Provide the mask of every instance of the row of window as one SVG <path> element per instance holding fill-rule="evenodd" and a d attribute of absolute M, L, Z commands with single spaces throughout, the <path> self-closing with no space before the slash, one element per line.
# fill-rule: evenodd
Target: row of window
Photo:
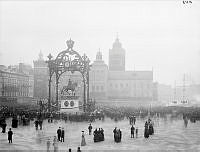
<path fill-rule="evenodd" d="M 0 95 L 1 96 L 7 96 L 12 97 L 19 96 L 28 97 L 29 96 L 29 92 L 28 91 L 16 92 L 10 92 L 12 91 L 8 92 L 2 92 L 1 90 Z"/>
<path fill-rule="evenodd" d="M 98 85 L 94 86 L 93 84 L 92 89 L 92 91 L 95 92 L 103 92 L 104 90 L 104 86 L 100 85 L 101 86 Z"/>
<path fill-rule="evenodd" d="M 18 80 L 20 79 L 8 78 L 1 78 L 0 81 L 1 84 L 19 84 L 28 85 L 29 81 L 26 79 L 22 79 Z"/>
<path fill-rule="evenodd" d="M 105 70 L 94 70 L 91 72 L 95 73 L 99 73 L 103 74 Z"/>
<path fill-rule="evenodd" d="M 9 78 L 12 79 L 10 78 L 21 79 L 28 79 L 28 76 L 26 75 L 18 75 L 14 73 L 6 73 L 2 72 L 4 73 L 0 73 L 0 77 L 3 78 Z"/>
<path fill-rule="evenodd" d="M 110 88 L 122 88 L 120 89 L 126 88 L 130 86 L 131 85 L 127 83 L 125 84 L 121 83 L 119 84 L 115 83 L 115 84 L 110 83 Z M 138 85 L 134 84 L 133 87 L 136 88 L 141 88 L 141 89 L 145 88 L 150 89 L 150 85 L 148 84 L 136 84 Z"/>

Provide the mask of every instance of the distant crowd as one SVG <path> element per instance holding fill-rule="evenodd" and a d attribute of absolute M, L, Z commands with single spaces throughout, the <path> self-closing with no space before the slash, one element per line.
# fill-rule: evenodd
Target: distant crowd
<path fill-rule="evenodd" d="M 63 114 L 55 112 L 48 113 L 35 110 L 18 110 L 0 109 L 0 126 L 2 129 L 2 133 L 6 133 L 6 126 L 7 128 L 6 119 L 8 118 L 12 118 L 12 127 L 8 129 L 8 142 L 11 143 L 13 142 L 13 133 L 12 128 L 17 128 L 21 125 L 25 126 L 30 125 L 30 121 L 34 121 L 35 129 L 38 130 L 43 130 L 43 122 L 45 119 L 48 120 L 48 123 L 52 123 L 57 120 L 62 120 L 66 122 L 69 121 L 77 121 L 75 122 L 85 121 L 90 122 L 88 129 L 89 135 L 92 135 L 92 130 L 93 128 L 91 124 L 93 122 L 97 119 L 104 121 L 105 117 L 109 117 L 114 121 L 119 121 L 125 119 L 129 119 L 130 129 L 130 138 L 138 138 L 139 129 L 136 125 L 136 121 L 138 118 L 143 119 L 149 118 L 145 121 L 144 128 L 144 138 L 148 138 L 155 133 L 154 130 L 154 124 L 151 118 L 158 117 L 165 117 L 169 114 L 172 118 L 175 117 L 182 117 L 185 127 L 187 127 L 189 119 L 192 124 L 200 120 L 200 108 L 181 108 L 177 107 L 171 108 L 166 108 L 160 107 L 162 108 L 142 109 L 143 108 L 137 109 L 133 109 L 125 107 L 98 107 L 96 111 L 92 113 L 72 114 Z M 53 142 L 54 151 L 58 151 L 58 142 L 65 142 L 65 132 L 64 128 L 59 127 L 57 131 L 57 138 L 55 135 Z M 104 132 L 103 128 L 96 129 L 93 132 L 94 139 L 93 137 L 94 142 L 100 142 L 105 140 Z M 122 138 L 122 132 L 119 128 L 115 127 L 113 131 L 114 137 L 114 142 L 121 142 Z M 86 141 L 84 131 L 82 131 L 81 140 L 81 146 L 86 146 Z M 51 142 L 48 138 L 47 145 L 47 150 L 50 148 Z M 80 146 L 76 150 L 80 152 Z M 71 149 L 68 150 L 71 151 Z"/>

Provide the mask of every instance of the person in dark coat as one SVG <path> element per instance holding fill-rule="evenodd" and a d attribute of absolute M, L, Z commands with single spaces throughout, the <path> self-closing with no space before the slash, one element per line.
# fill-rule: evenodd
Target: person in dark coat
<path fill-rule="evenodd" d="M 18 120 L 15 116 L 12 120 L 12 128 L 17 128 L 18 126 Z"/>
<path fill-rule="evenodd" d="M 97 142 L 99 138 L 98 137 L 98 132 L 97 128 L 96 128 L 93 133 L 94 137 L 94 142 Z"/>
<path fill-rule="evenodd" d="M 62 128 L 61 133 L 61 142 L 64 142 L 64 135 L 65 133 L 64 128 Z"/>
<path fill-rule="evenodd" d="M 154 130 L 153 125 L 151 122 L 149 125 L 149 135 L 153 135 L 154 134 Z"/>
<path fill-rule="evenodd" d="M 113 131 L 114 135 L 114 139 L 115 141 L 115 136 L 117 131 L 117 127 L 116 126 L 114 130 Z"/>
<path fill-rule="evenodd" d="M 88 128 L 89 132 L 89 135 L 91 135 L 92 129 L 91 123 Z"/>
<path fill-rule="evenodd" d="M 39 123 L 40 129 L 41 130 L 42 130 L 42 126 L 43 120 L 40 119 L 38 123 Z"/>
<path fill-rule="evenodd" d="M 52 124 L 53 120 L 53 116 L 51 112 L 50 117 L 50 121 Z"/>
<path fill-rule="evenodd" d="M 6 131 L 6 127 L 7 125 L 5 121 L 2 123 L 2 133 L 5 133 Z"/>
<path fill-rule="evenodd" d="M 149 126 L 147 121 L 146 120 L 145 125 L 144 136 L 145 138 L 149 138 Z"/>
<path fill-rule="evenodd" d="M 13 132 L 11 131 L 11 127 L 8 132 L 8 139 L 9 143 L 12 143 L 12 138 Z"/>
<path fill-rule="evenodd" d="M 37 131 L 38 129 L 38 120 L 35 121 L 35 127 Z"/>
<path fill-rule="evenodd" d="M 61 127 L 59 127 L 59 129 L 57 131 L 58 141 L 62 140 L 61 139 Z"/>
<path fill-rule="evenodd" d="M 131 131 L 131 138 L 134 138 L 134 133 L 135 129 L 133 125 L 132 124 Z"/>
<path fill-rule="evenodd" d="M 77 149 L 77 152 L 81 152 L 81 150 L 79 146 Z"/>

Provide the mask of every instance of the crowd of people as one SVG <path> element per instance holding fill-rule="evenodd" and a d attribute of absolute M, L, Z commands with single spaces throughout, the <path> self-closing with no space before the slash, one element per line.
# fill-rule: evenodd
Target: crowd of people
<path fill-rule="evenodd" d="M 93 133 L 94 137 L 94 142 L 104 141 L 104 130 L 101 128 L 98 129 L 96 128 Z"/>
<path fill-rule="evenodd" d="M 121 142 L 122 134 L 121 130 L 119 128 L 118 130 L 116 126 L 113 131 L 114 135 L 114 141 L 117 142 Z"/>
<path fill-rule="evenodd" d="M 101 108 L 102 112 L 96 117 L 94 113 L 86 114 L 87 113 L 81 114 L 62 114 L 54 112 L 50 113 L 44 113 L 36 111 L 18 111 L 20 110 L 12 111 L 7 110 L 0 113 L 0 126 L 2 129 L 2 133 L 6 133 L 6 129 L 7 125 L 6 123 L 6 119 L 12 117 L 12 122 L 11 127 L 16 128 L 21 125 L 25 126 L 30 125 L 30 122 L 34 120 L 35 130 L 42 130 L 43 121 L 46 119 L 48 120 L 48 123 L 52 123 L 57 120 L 71 121 L 75 121 L 77 122 L 81 121 L 94 122 L 95 119 L 104 120 L 104 116 L 109 117 L 115 121 L 124 120 L 126 117 L 129 121 L 131 134 L 130 138 L 138 138 L 138 133 L 139 129 L 136 126 L 136 118 L 140 118 L 142 119 L 149 116 L 149 119 L 145 122 L 144 127 L 144 138 L 149 138 L 149 136 L 154 134 L 154 124 L 150 117 L 153 119 L 154 115 L 161 117 L 165 117 L 172 109 L 166 109 L 162 111 L 159 109 L 153 109 L 149 114 L 149 111 L 143 109 L 132 111 L 122 108 L 110 110 Z M 185 127 L 187 127 L 189 119 L 193 124 L 200 119 L 200 113 L 196 107 L 195 110 L 189 109 L 184 110 L 182 109 L 176 110 L 176 116 L 182 115 L 183 117 Z M 57 137 L 55 136 L 52 142 L 53 143 L 54 151 L 58 151 L 58 142 L 65 142 L 65 132 L 64 128 L 59 127 L 57 131 Z M 93 137 L 94 142 L 104 141 L 105 139 L 104 134 L 104 130 L 101 128 L 97 129 L 97 128 L 93 131 L 94 139 Z M 122 138 L 122 131 L 117 127 L 113 130 L 114 138 L 114 142 L 121 142 Z M 8 142 L 11 143 L 13 142 L 13 131 L 9 127 L 8 132 Z M 86 143 L 85 134 L 83 130 L 82 132 L 80 145 L 85 147 Z M 92 135 L 92 130 L 93 128 L 90 122 L 88 128 L 89 135 Z M 50 149 L 51 141 L 49 138 L 47 141 L 47 150 Z M 80 146 L 76 151 L 80 150 Z"/>
<path fill-rule="evenodd" d="M 145 122 L 145 127 L 144 125 L 145 129 L 144 132 L 144 136 L 145 138 L 149 138 L 149 135 L 153 135 L 154 133 L 153 121 L 149 118 L 148 121 Z"/>

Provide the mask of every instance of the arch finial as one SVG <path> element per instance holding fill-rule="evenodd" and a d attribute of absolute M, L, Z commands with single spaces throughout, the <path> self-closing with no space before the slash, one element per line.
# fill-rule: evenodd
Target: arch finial
<path fill-rule="evenodd" d="M 75 41 L 71 40 L 71 37 L 69 41 L 68 39 L 67 43 L 66 41 L 68 49 L 72 49 L 74 44 L 74 42 Z"/>

